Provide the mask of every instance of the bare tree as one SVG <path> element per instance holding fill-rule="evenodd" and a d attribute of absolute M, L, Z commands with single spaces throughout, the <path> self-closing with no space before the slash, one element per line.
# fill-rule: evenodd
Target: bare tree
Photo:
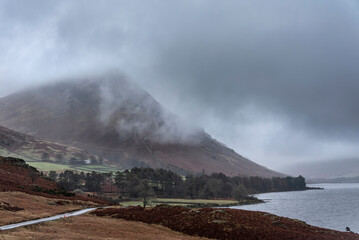
<path fill-rule="evenodd" d="M 143 207 L 145 207 L 151 203 L 151 200 L 154 196 L 154 192 L 151 186 L 150 185 L 148 180 L 142 180 L 139 186 L 138 187 L 139 195 L 142 199 L 143 203 Z"/>

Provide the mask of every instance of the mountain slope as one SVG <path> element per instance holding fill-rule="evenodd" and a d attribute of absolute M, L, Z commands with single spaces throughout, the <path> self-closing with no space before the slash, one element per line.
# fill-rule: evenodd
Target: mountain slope
<path fill-rule="evenodd" d="M 125 168 L 136 166 L 148 166 L 156 168 L 163 167 L 180 173 L 191 172 L 221 172 L 229 176 L 242 175 L 270 177 L 283 175 L 261 166 L 239 155 L 212 138 L 202 130 L 193 127 L 168 112 L 146 92 L 136 85 L 125 80 L 118 76 L 109 75 L 96 78 L 62 82 L 19 93 L 0 99 L 0 125 L 38 137 L 73 145 L 85 149 L 93 154 L 102 155 L 118 166 Z"/>
<path fill-rule="evenodd" d="M 36 186 L 40 187 L 44 189 L 53 189 L 58 190 L 56 182 L 48 180 L 41 176 L 39 172 L 34 168 L 25 163 L 23 160 L 9 157 L 10 158 L 5 158 L 0 156 L 0 191 L 20 191 L 24 189 L 31 190 Z"/>
<path fill-rule="evenodd" d="M 0 126 L 0 155 L 5 157 L 9 156 L 22 158 L 28 161 L 44 161 L 60 163 L 68 163 L 70 159 L 88 159 L 99 158 L 98 156 L 94 156 L 90 155 L 87 151 L 54 142 L 41 139 L 25 134 L 14 131 L 4 127 Z"/>

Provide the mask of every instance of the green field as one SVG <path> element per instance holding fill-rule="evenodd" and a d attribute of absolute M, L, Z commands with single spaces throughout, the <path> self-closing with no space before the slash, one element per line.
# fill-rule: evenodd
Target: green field
<path fill-rule="evenodd" d="M 72 166 L 72 170 L 73 169 L 81 171 L 91 172 L 93 171 L 106 173 L 109 172 L 115 172 L 119 171 L 119 169 L 115 167 L 102 165 L 81 165 L 77 166 Z"/>
<path fill-rule="evenodd" d="M 31 162 L 27 161 L 27 165 L 28 164 L 31 166 L 36 168 L 40 171 L 59 171 L 69 169 L 71 169 L 72 168 L 68 165 L 58 164 L 46 162 Z"/>
<path fill-rule="evenodd" d="M 115 172 L 120 171 L 116 168 L 111 166 L 95 165 L 78 165 L 74 166 L 63 164 L 52 163 L 48 162 L 44 162 L 26 161 L 29 165 L 34 167 L 38 169 L 40 171 L 48 172 L 49 171 L 55 171 L 70 170 L 74 170 L 87 172 L 91 172 L 93 171 L 105 173 L 108 172 Z"/>

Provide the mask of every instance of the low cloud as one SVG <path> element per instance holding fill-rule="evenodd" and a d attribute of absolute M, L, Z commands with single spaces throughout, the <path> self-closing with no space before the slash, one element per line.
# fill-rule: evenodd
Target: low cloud
<path fill-rule="evenodd" d="M 160 143 L 182 143 L 180 144 L 196 143 L 199 141 L 198 136 L 201 130 L 185 122 L 181 117 L 171 113 L 163 108 L 153 97 L 146 92 L 137 84 L 128 80 L 123 76 L 114 74 L 98 76 L 98 81 L 100 84 L 100 113 L 99 117 L 101 122 L 106 126 L 115 126 L 120 138 L 130 138 L 136 136 L 141 136 L 145 140 L 149 140 Z"/>
<path fill-rule="evenodd" d="M 168 109 L 192 124 L 203 127 L 209 133 L 244 155 L 255 161 L 270 167 L 278 167 L 285 162 L 300 162 L 326 158 L 331 154 L 348 157 L 339 146 L 359 146 L 359 118 L 358 91 L 359 87 L 357 62 L 359 62 L 359 4 L 354 0 L 334 1 L 330 0 L 266 1 L 228 1 L 224 2 L 208 1 L 134 1 L 108 0 L 96 3 L 83 0 L 75 1 L 4 1 L 0 5 L 0 96 L 4 96 L 25 87 L 72 75 L 102 72 L 108 69 L 119 69 L 140 85 Z M 148 128 L 142 124 L 134 124 L 131 128 Z M 104 116 L 112 115 L 112 109 L 105 109 Z M 117 100 L 103 98 L 113 105 Z M 350 155 L 358 155 L 359 151 L 350 150 Z M 161 131 L 168 133 L 166 125 Z M 125 127 L 129 123 L 118 123 Z"/>

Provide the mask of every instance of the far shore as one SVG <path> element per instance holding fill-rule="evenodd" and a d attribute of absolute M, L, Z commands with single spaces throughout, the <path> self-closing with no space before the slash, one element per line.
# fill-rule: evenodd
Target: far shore
<path fill-rule="evenodd" d="M 160 205 L 179 206 L 191 208 L 195 208 L 216 207 L 226 207 L 235 206 L 248 205 L 253 204 L 264 203 L 264 201 L 259 199 L 255 197 L 249 196 L 251 197 L 246 197 L 238 201 L 231 199 L 192 199 L 170 198 L 153 198 L 151 201 L 149 206 L 153 207 L 154 206 Z M 126 201 L 118 202 L 122 206 L 143 206 L 142 201 L 138 200 L 129 200 L 131 201 Z"/>

